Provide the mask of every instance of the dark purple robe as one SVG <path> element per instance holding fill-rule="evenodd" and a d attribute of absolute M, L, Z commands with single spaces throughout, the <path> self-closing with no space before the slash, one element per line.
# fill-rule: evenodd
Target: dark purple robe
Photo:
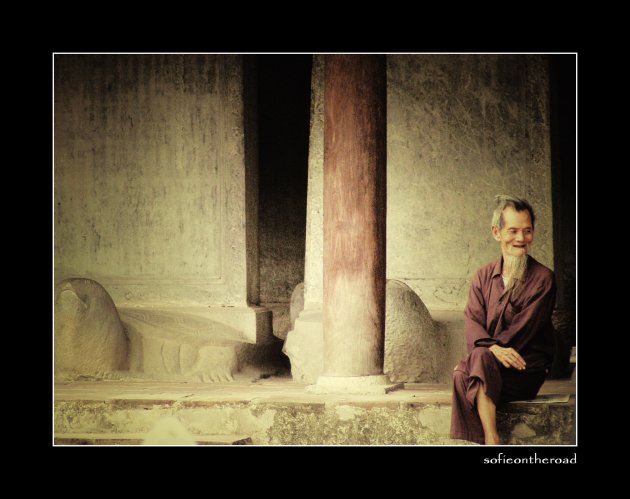
<path fill-rule="evenodd" d="M 468 356 L 458 364 L 453 373 L 454 384 L 451 426 L 451 438 L 467 440 L 484 444 L 484 433 L 476 407 L 477 390 L 481 387 L 496 405 L 513 400 L 530 399 L 535 397 L 544 381 L 552 362 L 555 346 L 551 316 L 555 302 L 555 282 L 553 272 L 529 255 L 525 281 L 515 293 L 506 293 L 501 275 L 503 258 L 489 264 L 479 269 L 471 283 L 467 305 L 464 311 Z M 488 348 L 493 344 L 516 349 L 526 362 L 526 369 L 522 371 L 511 368 L 505 368 Z"/>

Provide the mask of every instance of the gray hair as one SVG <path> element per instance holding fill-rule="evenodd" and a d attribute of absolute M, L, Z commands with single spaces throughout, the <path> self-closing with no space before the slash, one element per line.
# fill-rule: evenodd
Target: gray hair
<path fill-rule="evenodd" d="M 509 206 L 518 212 L 528 210 L 530 215 L 532 226 L 533 229 L 535 225 L 535 215 L 532 207 L 528 201 L 524 199 L 507 195 L 496 195 L 495 197 L 496 207 L 493 214 L 492 221 L 492 226 L 497 226 L 500 230 L 503 225 L 503 219 L 502 214 L 505 208 Z"/>

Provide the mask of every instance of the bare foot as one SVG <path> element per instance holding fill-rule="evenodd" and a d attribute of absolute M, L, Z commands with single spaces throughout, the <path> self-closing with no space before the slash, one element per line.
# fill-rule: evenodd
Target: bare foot
<path fill-rule="evenodd" d="M 493 434 L 485 437 L 485 445 L 499 445 L 502 443 L 498 434 Z"/>

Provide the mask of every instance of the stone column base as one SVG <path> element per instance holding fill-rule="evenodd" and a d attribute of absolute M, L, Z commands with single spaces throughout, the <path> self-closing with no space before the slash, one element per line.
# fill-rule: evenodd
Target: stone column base
<path fill-rule="evenodd" d="M 307 386 L 306 391 L 310 393 L 325 394 L 385 394 L 404 387 L 404 383 L 391 383 L 387 375 L 373 375 L 371 376 L 319 376 L 317 380 L 316 384 Z"/>

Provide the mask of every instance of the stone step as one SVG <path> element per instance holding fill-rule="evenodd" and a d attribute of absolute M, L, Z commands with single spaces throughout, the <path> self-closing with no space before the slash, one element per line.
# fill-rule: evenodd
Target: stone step
<path fill-rule="evenodd" d="M 54 440 L 55 445 L 142 445 L 146 436 L 146 433 L 55 433 Z M 197 445 L 248 445 L 252 444 L 251 436 L 243 435 L 192 435 Z"/>
<path fill-rule="evenodd" d="M 456 445 L 449 438 L 452 394 L 451 386 L 446 384 L 407 384 L 404 389 L 380 395 L 325 395 L 308 393 L 305 386 L 289 379 L 271 378 L 254 382 L 236 379 L 233 383 L 176 383 L 74 382 L 55 385 L 55 430 L 57 437 L 68 435 L 93 436 L 99 434 L 131 434 L 144 435 L 166 418 L 175 418 L 190 435 L 249 435 L 252 445 Z M 575 384 L 567 380 L 549 380 L 541 390 L 541 400 L 505 404 L 498 408 L 497 420 L 502 438 L 510 445 L 572 445 L 576 443 Z"/>

